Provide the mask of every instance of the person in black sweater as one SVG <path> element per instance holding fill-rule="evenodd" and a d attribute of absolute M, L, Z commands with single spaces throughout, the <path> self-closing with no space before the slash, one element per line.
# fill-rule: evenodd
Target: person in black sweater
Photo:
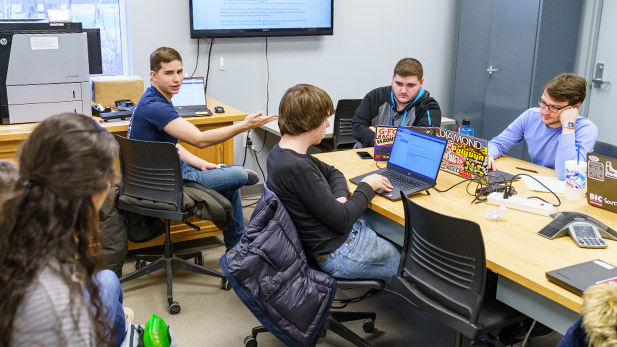
<path fill-rule="evenodd" d="M 374 145 L 376 126 L 382 125 L 389 126 L 439 127 L 441 123 L 441 110 L 436 100 L 430 96 L 430 93 L 422 88 L 423 80 L 423 68 L 420 62 L 413 58 L 404 58 L 399 61 L 394 68 L 391 86 L 378 87 L 366 94 L 356 111 L 352 120 L 352 133 L 357 142 L 356 147 L 370 147 Z"/>
<path fill-rule="evenodd" d="M 365 221 L 358 219 L 375 195 L 375 190 L 380 188 L 391 192 L 392 186 L 387 178 L 376 174 L 365 177 L 350 197 L 346 179 L 340 171 L 307 154 L 308 147 L 319 143 L 325 137 L 325 130 L 329 125 L 328 116 L 334 112 L 332 101 L 326 92 L 312 85 L 300 84 L 287 90 L 282 99 L 279 108 L 279 126 L 282 136 L 281 141 L 271 150 L 267 162 L 268 179 L 266 184 L 279 198 L 289 213 L 300 236 L 305 252 L 310 256 L 314 256 L 323 271 L 337 278 L 356 278 L 379 279 L 389 282 L 397 270 L 400 259 L 400 253 L 393 244 L 377 235 Z"/>

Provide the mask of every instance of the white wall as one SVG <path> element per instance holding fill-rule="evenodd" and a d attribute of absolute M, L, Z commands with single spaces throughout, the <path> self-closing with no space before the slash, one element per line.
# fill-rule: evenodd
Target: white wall
<path fill-rule="evenodd" d="M 335 0 L 333 36 L 268 38 L 268 54 L 270 69 L 270 113 L 277 113 L 280 98 L 286 89 L 298 83 L 314 84 L 329 93 L 335 103 L 342 98 L 362 98 L 370 89 L 390 84 L 392 70 L 397 61 L 405 56 L 419 59 L 424 67 L 425 87 L 440 103 L 444 116 L 450 115 L 455 55 L 458 0 L 385 0 L 377 1 L 355 0 Z M 169 46 L 178 50 L 183 57 L 185 73 L 191 74 L 195 66 L 198 40 L 190 38 L 188 0 L 128 0 L 129 36 L 132 60 L 132 74 L 141 76 L 145 82 L 149 80 L 149 54 L 158 46 Z M 207 95 L 249 113 L 266 110 L 266 66 L 264 38 L 236 38 L 232 39 L 216 39 L 213 48 Z M 206 76 L 208 46 L 202 39 L 196 76 Z M 235 138 L 235 162 L 241 164 L 244 153 L 240 136 Z M 259 154 L 260 162 L 265 169 L 268 145 L 265 151 Z M 225 57 L 225 71 L 218 70 L 219 57 Z M 250 157 L 246 167 L 257 169 Z M 260 139 L 256 138 L 256 148 L 261 148 Z M 263 132 L 257 131 L 256 137 L 263 136 Z"/>

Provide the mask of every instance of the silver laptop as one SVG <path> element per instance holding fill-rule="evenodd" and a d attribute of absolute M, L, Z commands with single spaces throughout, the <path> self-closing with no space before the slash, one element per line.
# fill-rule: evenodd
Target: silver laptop
<path fill-rule="evenodd" d="M 387 177 L 394 187 L 390 193 L 379 189 L 375 192 L 391 200 L 401 200 L 400 191 L 402 191 L 408 196 L 434 186 L 440 167 L 447 140 L 426 134 L 414 131 L 408 128 L 399 127 L 396 134 L 389 159 L 386 167 L 369 173 L 352 178 L 350 181 L 358 185 L 365 176 L 377 173 Z"/>
<path fill-rule="evenodd" d="M 206 103 L 204 80 L 203 77 L 188 77 L 183 80 L 179 93 L 172 97 L 172 103 L 180 116 L 203 116 L 212 115 L 212 112 L 207 108 Z"/>

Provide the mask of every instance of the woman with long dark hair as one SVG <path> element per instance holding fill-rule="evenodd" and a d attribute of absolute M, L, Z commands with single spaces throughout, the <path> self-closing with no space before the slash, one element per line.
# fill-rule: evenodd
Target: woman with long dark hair
<path fill-rule="evenodd" d="M 118 345 L 123 341 L 125 333 L 125 320 L 122 305 L 122 291 L 117 277 L 109 270 L 98 271 L 98 212 L 115 176 L 114 163 L 117 152 L 117 144 L 112 135 L 87 116 L 72 114 L 61 114 L 44 120 L 37 126 L 18 151 L 20 181 L 11 195 L 0 208 L 0 346 L 81 346 Z"/>

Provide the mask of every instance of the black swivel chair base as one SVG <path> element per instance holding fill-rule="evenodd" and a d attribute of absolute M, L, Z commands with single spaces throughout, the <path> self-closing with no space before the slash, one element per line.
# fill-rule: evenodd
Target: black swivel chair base
<path fill-rule="evenodd" d="M 373 346 L 341 323 L 345 322 L 363 320 L 362 325 L 363 330 L 368 333 L 374 331 L 376 316 L 376 312 L 358 312 L 336 311 L 330 310 L 329 314 L 325 321 L 320 333 L 320 337 L 325 337 L 327 330 L 330 330 L 356 346 L 362 346 L 369 347 Z M 337 279 L 338 289 L 346 290 L 347 289 L 365 289 L 374 292 L 382 291 L 386 285 L 384 281 L 374 279 Z M 252 334 L 244 338 L 244 343 L 245 347 L 256 347 L 258 343 L 256 339 L 258 333 L 269 331 L 264 327 L 260 326 L 252 329 Z M 314 260 L 311 258 L 307 258 L 309 263 L 315 268 Z M 314 342 L 317 343 L 318 339 Z"/>
<path fill-rule="evenodd" d="M 377 315 L 373 312 L 349 312 L 331 311 L 322 328 L 320 334 L 321 337 L 325 337 L 327 330 L 330 330 L 356 346 L 360 346 L 371 347 L 372 345 L 341 323 L 345 322 L 359 320 L 363 319 L 363 330 L 366 332 L 372 332 L 374 329 L 374 323 Z M 259 326 L 252 329 L 252 334 L 245 337 L 244 342 L 245 347 L 257 347 L 258 343 L 256 339 L 259 333 L 268 332 L 268 329 L 262 326 Z"/>
<path fill-rule="evenodd" d="M 164 253 L 162 256 L 158 255 L 136 255 L 136 271 L 119 278 L 121 283 L 146 275 L 158 270 L 165 269 L 166 273 L 167 297 L 170 314 L 178 314 L 181 309 L 180 304 L 173 300 L 172 279 L 173 268 L 177 268 L 197 273 L 205 274 L 211 276 L 221 278 L 220 288 L 226 290 L 230 290 L 231 286 L 224 275 L 220 272 L 208 269 L 202 266 L 204 262 L 203 256 L 201 252 L 196 252 L 173 254 L 173 244 L 170 239 L 169 226 L 168 220 L 166 226 L 166 238 L 164 244 Z M 190 259 L 195 259 L 195 263 L 189 262 Z M 147 265 L 146 262 L 152 262 Z"/>

